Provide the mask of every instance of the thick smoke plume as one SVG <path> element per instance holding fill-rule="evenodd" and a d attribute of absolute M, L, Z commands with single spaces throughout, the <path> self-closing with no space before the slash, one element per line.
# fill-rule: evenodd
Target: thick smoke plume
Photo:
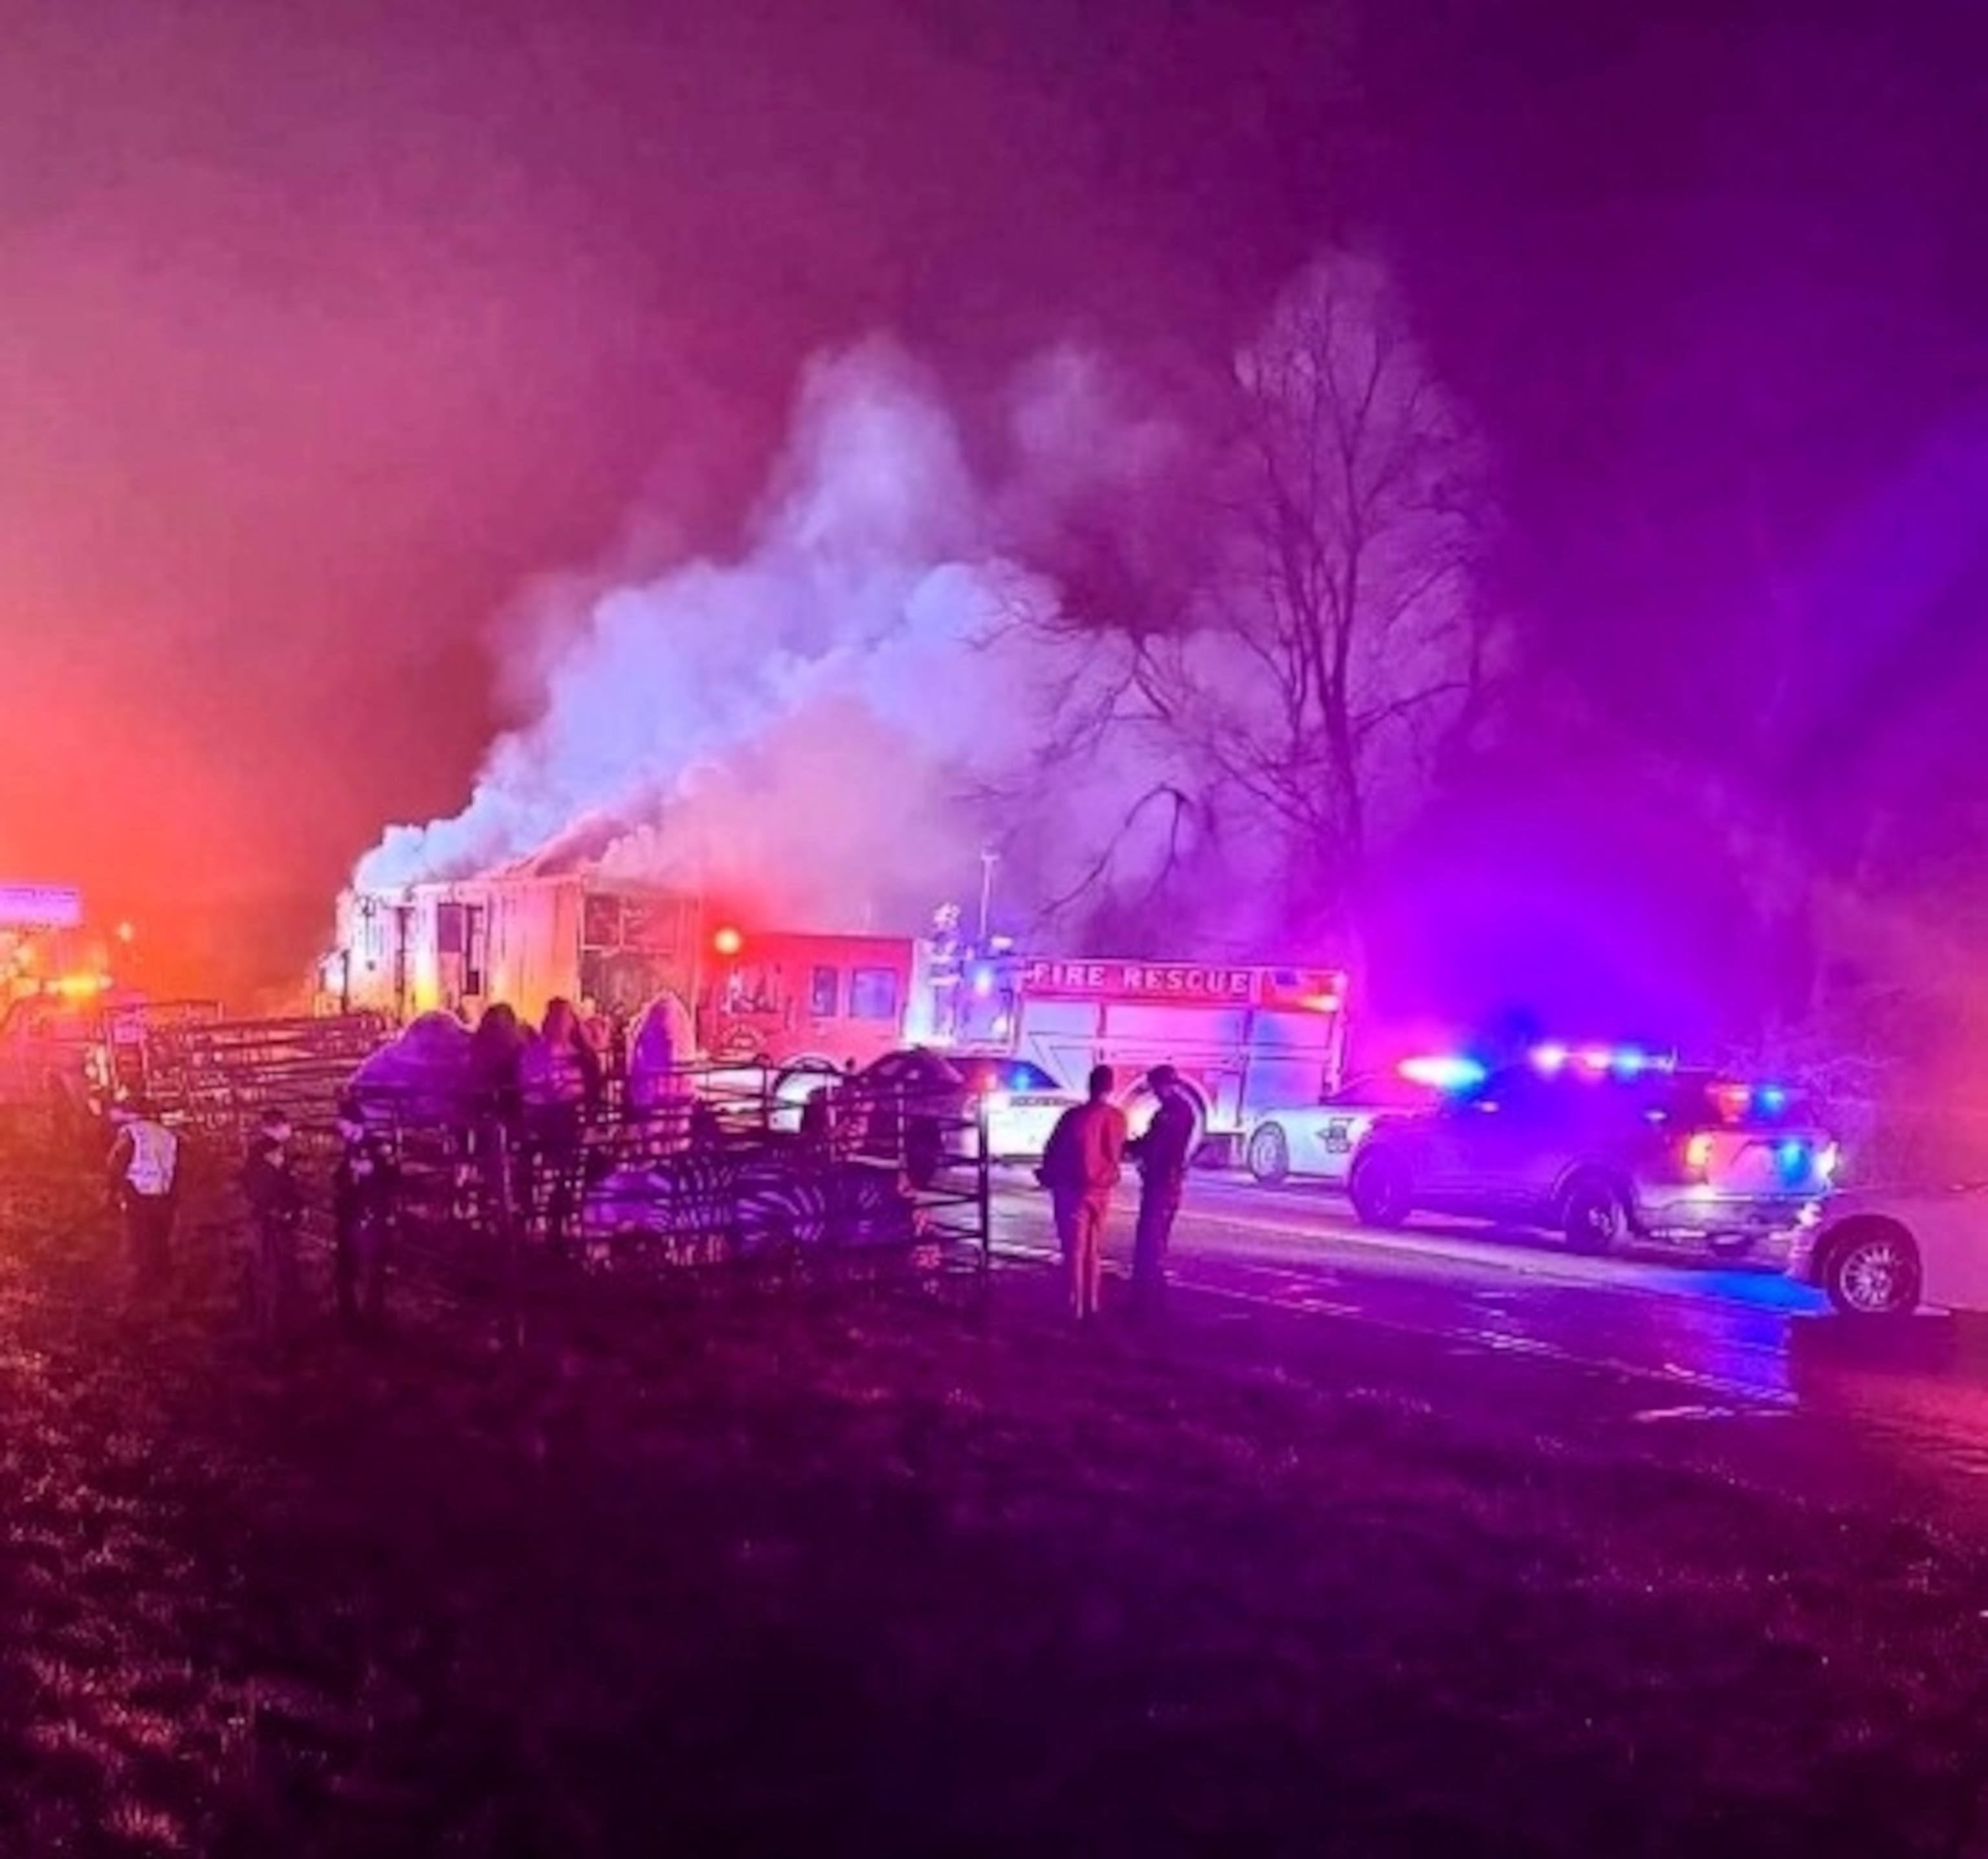
<path fill-rule="evenodd" d="M 531 680 L 530 721 L 494 744 L 464 810 L 424 826 L 395 826 L 359 865 L 355 881 L 370 889 L 469 876 L 519 862 L 594 863 L 615 874 L 691 887 L 797 928 L 905 929 L 946 898 L 969 903 L 980 882 L 983 849 L 1000 851 L 1000 894 L 1011 922 L 1082 885 L 1102 860 L 1121 878 L 1156 854 L 1134 803 L 1165 772 L 1135 740 L 1061 766 L 1050 752 L 1097 695 L 1109 648 L 1073 630 L 1060 645 L 1017 620 L 1054 605 L 1058 590 L 1025 559 L 1028 536 L 1052 532 L 1059 499 L 1091 498 L 1157 436 L 1109 415 L 1096 372 L 1075 357 L 1053 357 L 1027 373 L 1011 400 L 1006 482 L 983 482 L 969 467 L 960 431 L 928 379 L 901 353 L 881 343 L 816 363 L 803 378 L 789 443 L 735 559 L 688 559 L 647 580 L 565 593 L 509 676 Z"/>

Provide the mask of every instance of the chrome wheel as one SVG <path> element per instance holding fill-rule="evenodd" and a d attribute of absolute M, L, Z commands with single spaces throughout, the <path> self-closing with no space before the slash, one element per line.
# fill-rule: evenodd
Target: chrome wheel
<path fill-rule="evenodd" d="M 1262 1126 L 1251 1135 L 1246 1160 L 1249 1171 L 1257 1181 L 1268 1185 L 1281 1182 L 1289 1173 L 1289 1148 L 1286 1134 L 1280 1125 L 1271 1124 Z"/>
<path fill-rule="evenodd" d="M 1828 1289 L 1832 1299 L 1846 1313 L 1867 1316 L 1896 1315 L 1912 1307 L 1918 1300 L 1919 1266 L 1915 1251 L 1905 1235 L 1886 1230 L 1851 1240 L 1840 1249 L 1830 1269 Z"/>

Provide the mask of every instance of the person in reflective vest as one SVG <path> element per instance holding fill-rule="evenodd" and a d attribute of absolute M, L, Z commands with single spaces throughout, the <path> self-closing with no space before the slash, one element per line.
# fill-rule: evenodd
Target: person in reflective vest
<path fill-rule="evenodd" d="M 158 1289 L 169 1276 L 171 1235 L 178 1205 L 179 1142 L 143 1100 L 132 1099 L 116 1106 L 111 1114 L 116 1134 L 108 1163 L 110 1180 L 122 1212 L 134 1289 L 142 1293 Z"/>

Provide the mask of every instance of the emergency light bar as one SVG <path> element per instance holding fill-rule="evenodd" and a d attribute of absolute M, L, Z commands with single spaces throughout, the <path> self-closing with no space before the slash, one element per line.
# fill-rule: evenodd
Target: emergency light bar
<path fill-rule="evenodd" d="M 1530 1056 L 1535 1068 L 1551 1075 L 1572 1067 L 1594 1076 L 1611 1073 L 1621 1077 L 1635 1077 L 1648 1071 L 1667 1072 L 1677 1069 L 1675 1054 L 1653 1054 L 1638 1047 L 1616 1047 L 1601 1045 L 1574 1047 L 1556 1041 L 1534 1046 Z"/>
<path fill-rule="evenodd" d="M 1788 1109 L 1791 1093 L 1780 1085 L 1750 1085 L 1744 1083 L 1727 1082 L 1713 1087 L 1712 1097 L 1722 1116 L 1728 1121 L 1738 1121 L 1750 1114 L 1771 1119 L 1780 1117 Z"/>

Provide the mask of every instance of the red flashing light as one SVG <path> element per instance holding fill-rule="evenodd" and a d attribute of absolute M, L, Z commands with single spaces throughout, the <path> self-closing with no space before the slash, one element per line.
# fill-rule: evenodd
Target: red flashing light
<path fill-rule="evenodd" d="M 716 930 L 712 938 L 712 947 L 715 953 L 722 957 L 729 958 L 739 955 L 743 948 L 743 938 L 740 931 L 734 927 L 726 926 Z"/>
<path fill-rule="evenodd" d="M 1714 1100 L 1723 1120 L 1729 1123 L 1737 1123 L 1745 1117 L 1751 1105 L 1753 1093 L 1750 1087 L 1743 1084 L 1724 1083 L 1715 1087 L 1712 1093 Z"/>

